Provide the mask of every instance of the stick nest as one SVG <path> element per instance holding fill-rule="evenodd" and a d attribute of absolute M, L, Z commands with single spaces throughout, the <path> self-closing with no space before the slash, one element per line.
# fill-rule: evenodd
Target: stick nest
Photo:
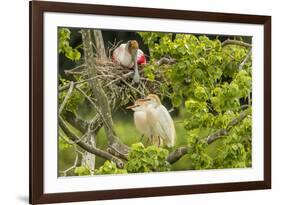
<path fill-rule="evenodd" d="M 108 98 L 111 103 L 112 108 L 117 108 L 125 105 L 130 102 L 134 102 L 136 99 L 144 97 L 150 93 L 161 95 L 160 90 L 161 83 L 161 79 L 164 75 L 158 75 L 157 79 L 151 80 L 145 77 L 143 67 L 139 67 L 140 79 L 140 83 L 135 83 L 132 79 L 134 73 L 133 69 L 126 68 L 114 62 L 110 59 L 102 59 L 94 57 L 95 67 L 96 65 L 97 75 L 93 78 L 98 78 Z M 85 83 L 89 82 L 91 79 L 87 73 L 86 66 L 82 64 L 73 69 L 64 71 L 66 74 L 79 75 L 79 81 L 76 82 L 76 84 Z"/>

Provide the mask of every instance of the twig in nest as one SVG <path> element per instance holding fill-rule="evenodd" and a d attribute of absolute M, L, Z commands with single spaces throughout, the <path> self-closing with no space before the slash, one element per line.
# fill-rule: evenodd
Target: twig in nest
<path fill-rule="evenodd" d="M 118 42 L 116 42 L 116 38 L 115 37 L 113 44 L 110 42 L 108 42 L 111 47 L 110 47 L 106 50 L 109 50 L 107 52 L 109 57 L 113 56 L 112 55 L 112 53 L 123 41 L 122 40 Z"/>
<path fill-rule="evenodd" d="M 68 74 L 70 72 L 78 72 L 82 71 L 85 67 L 85 64 L 81 64 L 83 65 L 80 65 L 69 70 L 65 70 L 65 73 Z"/>
<path fill-rule="evenodd" d="M 123 79 L 119 77 L 121 80 L 123 82 L 129 87 L 134 90 L 142 96 L 145 96 L 145 94 L 141 92 L 137 89 L 135 88 L 126 81 Z"/>

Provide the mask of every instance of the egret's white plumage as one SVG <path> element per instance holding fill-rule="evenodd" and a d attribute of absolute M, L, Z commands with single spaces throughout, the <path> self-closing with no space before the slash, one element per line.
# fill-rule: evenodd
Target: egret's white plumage
<path fill-rule="evenodd" d="M 132 109 L 134 112 L 134 119 L 135 125 L 138 131 L 147 136 L 151 143 L 155 144 L 160 145 L 162 141 L 166 146 L 170 147 L 174 146 L 175 142 L 175 138 L 176 136 L 174 124 L 172 119 L 167 109 L 162 105 L 160 100 L 158 96 L 153 94 L 149 94 L 145 99 L 140 99 L 136 101 L 134 105 L 127 107 L 128 109 Z"/>
<path fill-rule="evenodd" d="M 161 144 L 161 140 L 162 142 L 169 147 L 173 147 L 175 144 L 176 133 L 174 123 L 167 109 L 162 105 L 160 100 L 158 96 L 153 94 L 149 94 L 145 99 L 138 99 L 133 105 L 126 108 L 134 110 L 134 119 L 135 125 L 138 131 L 148 137 L 152 143 L 159 145 Z"/>
<path fill-rule="evenodd" d="M 146 105 L 142 100 L 141 98 L 134 103 L 135 104 L 126 108 L 128 109 L 132 109 L 134 112 L 134 122 L 137 129 L 140 133 L 144 135 L 150 140 L 151 140 L 151 136 L 152 136 L 151 132 L 151 128 L 148 124 L 147 115 Z"/>
<path fill-rule="evenodd" d="M 170 147 L 174 146 L 175 142 L 176 134 L 174 124 L 172 119 L 167 109 L 162 105 L 160 100 L 158 96 L 153 94 L 149 94 L 146 99 L 149 100 L 146 102 L 147 106 L 147 118 L 152 130 L 152 135 L 160 137 L 167 146 Z"/>

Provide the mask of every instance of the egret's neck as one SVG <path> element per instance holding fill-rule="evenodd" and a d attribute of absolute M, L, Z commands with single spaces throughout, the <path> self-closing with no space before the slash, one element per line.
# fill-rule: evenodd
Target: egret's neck
<path fill-rule="evenodd" d="M 152 108 L 156 108 L 161 105 L 162 104 L 160 104 L 156 102 L 153 102 L 148 105 L 148 106 Z"/>

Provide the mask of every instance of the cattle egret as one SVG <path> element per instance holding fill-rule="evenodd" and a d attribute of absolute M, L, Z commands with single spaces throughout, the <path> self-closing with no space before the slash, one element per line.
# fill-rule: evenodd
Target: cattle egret
<path fill-rule="evenodd" d="M 132 109 L 134 112 L 134 119 L 135 125 L 138 131 L 147 136 L 150 141 L 155 144 L 160 145 L 162 140 L 165 145 L 169 147 L 174 146 L 175 142 L 175 138 L 176 136 L 174 124 L 172 119 L 169 113 L 166 108 L 162 105 L 160 100 L 158 96 L 153 94 L 149 94 L 145 99 L 138 99 L 134 105 L 127 107 L 127 109 Z"/>
<path fill-rule="evenodd" d="M 146 59 L 144 54 L 139 48 L 138 42 L 134 40 L 130 40 L 132 41 L 128 41 L 126 44 L 122 44 L 113 51 L 113 56 L 112 54 L 113 61 L 114 61 L 125 67 L 132 68 L 134 68 L 134 74 L 133 79 L 137 84 L 140 80 L 140 78 L 138 68 L 138 64 L 141 65 L 146 64 Z"/>
<path fill-rule="evenodd" d="M 132 109 L 134 112 L 134 122 L 137 129 L 142 135 L 144 135 L 151 141 L 152 134 L 151 133 L 151 127 L 147 122 L 147 109 L 146 104 L 144 99 L 139 99 L 135 101 L 134 105 L 126 107 L 128 108 L 126 109 Z"/>
<path fill-rule="evenodd" d="M 146 107 L 147 123 L 150 124 L 152 130 L 151 131 L 153 136 L 157 136 L 161 138 L 163 140 L 164 144 L 170 147 L 174 146 L 175 142 L 176 134 L 174 124 L 172 119 L 167 109 L 162 105 L 160 100 L 158 96 L 154 94 L 150 94 L 144 99 L 145 101 Z"/>

